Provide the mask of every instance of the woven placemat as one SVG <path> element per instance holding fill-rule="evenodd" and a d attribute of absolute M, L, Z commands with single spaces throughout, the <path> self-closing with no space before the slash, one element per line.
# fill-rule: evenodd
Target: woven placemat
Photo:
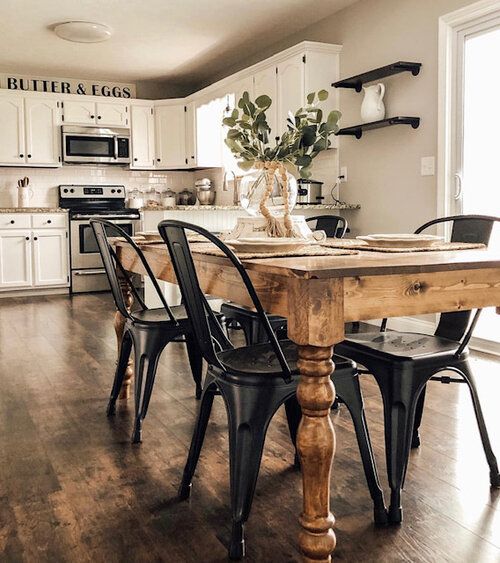
<path fill-rule="evenodd" d="M 326 256 L 356 255 L 360 253 L 356 249 L 338 248 L 333 248 L 317 245 L 309 245 L 296 250 L 268 253 L 254 253 L 233 251 L 241 259 L 271 258 L 286 257 L 303 257 Z M 210 243 L 198 243 L 189 245 L 193 254 L 197 253 L 216 256 L 226 256 L 223 252 L 214 245 Z"/>
<path fill-rule="evenodd" d="M 427 247 L 411 247 L 407 248 L 399 247 L 376 247 L 355 239 L 329 239 L 320 243 L 323 247 L 342 249 L 353 249 L 367 251 L 389 253 L 427 252 L 479 249 L 485 248 L 485 244 L 475 243 L 466 243 L 456 242 L 442 243 Z"/>

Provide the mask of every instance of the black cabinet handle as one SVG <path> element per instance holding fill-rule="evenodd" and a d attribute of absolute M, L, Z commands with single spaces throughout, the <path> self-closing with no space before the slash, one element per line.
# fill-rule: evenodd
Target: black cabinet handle
<path fill-rule="evenodd" d="M 134 161 L 137 162 L 138 160 L 138 158 L 134 158 Z"/>
<path fill-rule="evenodd" d="M 15 220 L 11 220 L 10 222 L 11 224 L 15 224 Z"/>
<path fill-rule="evenodd" d="M 95 115 L 90 115 L 90 118 L 93 119 L 95 118 Z"/>
<path fill-rule="evenodd" d="M 28 241 L 31 239 L 27 236 L 25 237 L 27 241 Z"/>
<path fill-rule="evenodd" d="M 161 159 L 159 158 L 157 158 L 157 162 L 161 162 Z"/>
<path fill-rule="evenodd" d="M 49 219 L 48 221 L 47 219 L 47 223 L 50 224 L 53 222 Z"/>
<path fill-rule="evenodd" d="M 100 114 L 99 116 L 98 114 L 97 119 L 99 119 L 100 121 L 101 118 Z"/>
<path fill-rule="evenodd" d="M 31 158 L 31 154 L 28 154 L 27 157 L 30 158 Z"/>
<path fill-rule="evenodd" d="M 38 239 L 38 237 L 35 236 L 34 239 L 36 242 Z"/>
<path fill-rule="evenodd" d="M 21 159 L 22 158 L 24 157 L 24 154 L 21 154 L 19 155 Z"/>

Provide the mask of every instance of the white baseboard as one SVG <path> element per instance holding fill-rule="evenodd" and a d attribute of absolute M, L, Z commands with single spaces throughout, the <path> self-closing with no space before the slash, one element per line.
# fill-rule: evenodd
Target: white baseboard
<path fill-rule="evenodd" d="M 388 328 L 394 330 L 404 332 L 411 332 L 427 334 L 433 334 L 437 325 L 434 322 L 426 320 L 410 317 L 399 317 L 397 318 L 390 318 L 388 321 Z M 473 337 L 470 342 L 469 347 L 470 349 L 493 355 L 500 356 L 500 342 L 491 341 L 475 337 Z M 380 319 L 376 320 L 363 321 L 365 322 L 380 327 L 381 321 Z"/>

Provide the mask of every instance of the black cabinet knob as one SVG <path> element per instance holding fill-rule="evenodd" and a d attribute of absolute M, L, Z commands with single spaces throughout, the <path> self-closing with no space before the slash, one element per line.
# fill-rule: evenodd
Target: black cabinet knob
<path fill-rule="evenodd" d="M 27 157 L 30 158 L 31 158 L 31 154 L 28 154 Z"/>
<path fill-rule="evenodd" d="M 21 154 L 19 155 L 21 159 L 22 158 L 24 157 L 24 154 Z"/>
<path fill-rule="evenodd" d="M 98 114 L 97 119 L 100 120 L 101 118 L 100 114 L 99 116 Z"/>
<path fill-rule="evenodd" d="M 28 242 L 30 240 L 28 236 L 25 237 L 25 238 Z"/>
<path fill-rule="evenodd" d="M 53 222 L 49 219 L 48 221 L 47 219 L 47 223 L 50 224 Z"/>
<path fill-rule="evenodd" d="M 95 115 L 90 115 L 90 118 L 93 119 L 95 118 Z"/>
<path fill-rule="evenodd" d="M 161 159 L 159 158 L 157 158 L 157 162 L 161 162 Z"/>
<path fill-rule="evenodd" d="M 15 220 L 11 220 L 10 223 L 13 224 L 15 223 Z"/>
<path fill-rule="evenodd" d="M 38 239 L 38 237 L 35 236 L 34 239 L 36 242 Z"/>
<path fill-rule="evenodd" d="M 134 161 L 137 162 L 138 160 L 138 158 L 134 158 Z"/>

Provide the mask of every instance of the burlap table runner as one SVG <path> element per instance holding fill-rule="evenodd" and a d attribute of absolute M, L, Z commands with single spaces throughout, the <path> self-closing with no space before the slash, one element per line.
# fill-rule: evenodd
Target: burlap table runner
<path fill-rule="evenodd" d="M 453 251 L 486 248 L 484 244 L 476 243 L 471 243 L 451 242 L 438 244 L 427 247 L 377 247 L 356 239 L 328 239 L 320 244 L 326 248 L 349 249 L 353 249 L 367 251 L 389 253 L 427 252 L 444 251 Z"/>
<path fill-rule="evenodd" d="M 340 248 L 333 248 L 317 245 L 309 245 L 296 250 L 267 253 L 254 253 L 234 251 L 237 256 L 241 259 L 269 258 L 288 257 L 303 257 L 326 256 L 356 255 L 360 253 L 356 249 Z M 223 252 L 211 243 L 199 243 L 190 244 L 191 251 L 194 255 L 196 253 L 217 256 L 226 256 Z"/>

